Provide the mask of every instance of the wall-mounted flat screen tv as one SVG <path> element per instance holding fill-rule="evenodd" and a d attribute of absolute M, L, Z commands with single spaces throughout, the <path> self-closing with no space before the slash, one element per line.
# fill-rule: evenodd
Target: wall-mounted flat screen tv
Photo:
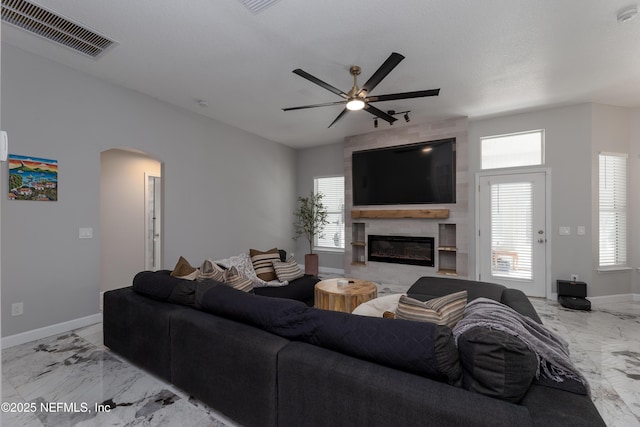
<path fill-rule="evenodd" d="M 435 204 L 456 203 L 456 151 L 455 138 L 446 139 L 385 148 L 352 152 L 352 170 L 353 206 L 371 205 L 412 204 Z"/>

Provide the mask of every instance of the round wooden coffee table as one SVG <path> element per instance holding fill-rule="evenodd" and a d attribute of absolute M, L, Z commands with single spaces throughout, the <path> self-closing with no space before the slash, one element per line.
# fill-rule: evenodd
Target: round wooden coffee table
<path fill-rule="evenodd" d="M 315 308 L 351 313 L 357 306 L 361 304 L 377 297 L 377 286 L 373 282 L 357 279 L 336 278 L 319 281 L 315 286 Z M 338 281 L 349 281 L 345 286 L 339 286 Z"/>

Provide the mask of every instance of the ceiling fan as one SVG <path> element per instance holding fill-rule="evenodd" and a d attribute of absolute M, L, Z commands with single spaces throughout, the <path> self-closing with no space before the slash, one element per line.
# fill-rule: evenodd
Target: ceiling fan
<path fill-rule="evenodd" d="M 361 68 L 358 66 L 351 66 L 349 71 L 354 79 L 354 84 L 350 91 L 346 93 L 300 69 L 293 70 L 294 73 L 318 85 L 343 98 L 341 101 L 295 107 L 283 108 L 283 111 L 287 111 L 345 104 L 345 107 L 329 126 L 329 129 L 344 116 L 349 111 L 365 110 L 377 117 L 391 123 L 398 119 L 373 106 L 369 103 L 376 102 L 414 98 L 432 96 L 438 96 L 440 89 L 434 89 L 374 96 L 369 96 L 370 92 L 404 59 L 403 55 L 393 52 L 387 59 L 361 88 L 357 86 L 357 76 L 361 74 Z"/>

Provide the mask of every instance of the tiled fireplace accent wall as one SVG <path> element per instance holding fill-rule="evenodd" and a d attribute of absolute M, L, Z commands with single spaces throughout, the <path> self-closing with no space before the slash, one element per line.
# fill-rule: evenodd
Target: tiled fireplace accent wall
<path fill-rule="evenodd" d="M 372 262 L 365 258 L 365 263 L 353 263 L 354 253 L 351 243 L 353 234 L 352 203 L 352 187 L 351 156 L 354 151 L 386 147 L 456 137 L 456 203 L 437 205 L 433 204 L 419 205 L 364 206 L 358 206 L 357 209 L 449 209 L 449 219 L 356 219 L 355 222 L 364 223 L 364 236 L 357 238 L 366 241 L 369 234 L 376 235 L 415 236 L 434 237 L 436 247 L 440 244 L 438 240 L 440 224 L 456 224 L 456 240 L 455 267 L 458 277 L 466 278 L 468 274 L 468 185 L 468 121 L 465 117 L 442 121 L 401 127 L 352 136 L 345 139 L 344 163 L 345 179 L 345 234 L 346 238 L 345 259 L 345 275 L 385 284 L 395 285 L 394 289 L 400 291 L 405 290 L 420 277 L 438 275 L 439 259 L 436 253 L 436 265 L 432 267 Z"/>

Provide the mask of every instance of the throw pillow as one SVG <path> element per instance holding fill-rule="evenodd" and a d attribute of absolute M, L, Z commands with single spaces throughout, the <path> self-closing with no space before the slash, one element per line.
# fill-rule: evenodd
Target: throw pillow
<path fill-rule="evenodd" d="M 258 278 L 268 282 L 277 279 L 277 276 L 273 266 L 273 261 L 280 261 L 280 255 L 277 248 L 270 249 L 272 250 L 264 252 L 253 249 L 250 249 L 249 253 L 253 267 Z"/>
<path fill-rule="evenodd" d="M 224 270 L 212 261 L 208 259 L 203 262 L 198 275 L 197 280 L 200 281 L 211 279 L 218 281 L 224 281 Z"/>
<path fill-rule="evenodd" d="M 253 282 L 248 278 L 238 271 L 238 269 L 233 265 L 231 268 L 225 271 L 224 278 L 224 282 L 235 289 L 240 290 L 246 292 L 251 292 L 253 289 Z"/>
<path fill-rule="evenodd" d="M 297 263 L 293 257 L 291 257 L 285 262 L 278 260 L 272 261 L 273 267 L 277 276 L 277 279 L 282 282 L 288 281 L 292 281 L 299 278 L 304 276 L 304 272 L 300 269 Z"/>
<path fill-rule="evenodd" d="M 515 403 L 519 402 L 526 393 L 535 377 L 538 366 L 537 357 L 520 339 L 503 331 L 493 330 L 483 327 L 476 327 L 470 329 L 459 336 L 457 343 L 463 372 L 463 387 L 468 390 L 492 397 Z"/>
<path fill-rule="evenodd" d="M 195 280 L 198 275 L 198 271 L 195 267 L 191 266 L 187 260 L 184 257 L 180 256 L 178 261 L 176 265 L 172 271 L 170 275 L 179 278 L 189 280 Z"/>
<path fill-rule="evenodd" d="M 455 293 L 436 298 L 423 302 L 403 295 L 400 298 L 396 312 L 396 318 L 401 319 L 426 322 L 449 326 L 452 329 L 463 316 L 464 310 L 467 300 L 467 291 L 461 291 Z"/>

